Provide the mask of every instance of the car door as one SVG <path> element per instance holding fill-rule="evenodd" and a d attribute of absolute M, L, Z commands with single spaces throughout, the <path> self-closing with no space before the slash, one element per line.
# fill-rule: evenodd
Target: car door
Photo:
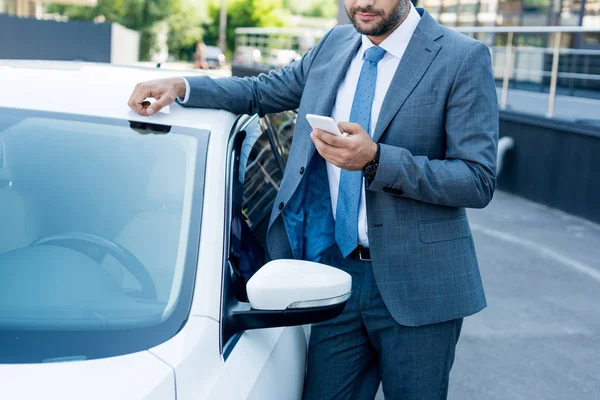
<path fill-rule="evenodd" d="M 229 208 L 226 263 L 223 284 L 222 315 L 226 314 L 230 308 L 247 301 L 245 284 L 257 270 L 269 260 L 265 239 L 271 209 L 283 175 L 285 148 L 270 130 L 270 123 L 267 119 L 259 120 L 256 116 L 243 121 L 231 146 L 231 159 L 229 177 L 229 198 L 227 203 Z M 231 334 L 222 325 L 221 334 L 221 350 L 227 372 L 243 399 L 301 399 L 307 346 L 305 331 L 302 326 L 252 330 Z"/>

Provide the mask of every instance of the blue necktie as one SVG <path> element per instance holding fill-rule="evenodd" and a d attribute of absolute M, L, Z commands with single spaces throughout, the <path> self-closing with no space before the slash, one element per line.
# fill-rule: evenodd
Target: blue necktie
<path fill-rule="evenodd" d="M 340 177 L 339 190 L 336 213 L 335 238 L 343 256 L 347 256 L 358 246 L 358 217 L 363 178 L 362 171 L 349 171 L 342 169 Z M 350 122 L 357 123 L 368 133 L 370 133 L 371 112 L 377 77 L 377 64 L 384 56 L 386 52 L 382 47 L 374 46 L 366 50 L 362 67 L 353 101 L 350 117 Z"/>

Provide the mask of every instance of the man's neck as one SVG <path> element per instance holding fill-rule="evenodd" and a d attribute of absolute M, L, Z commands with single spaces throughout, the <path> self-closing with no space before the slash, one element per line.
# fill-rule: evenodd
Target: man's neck
<path fill-rule="evenodd" d="M 405 20 L 408 16 L 411 10 L 412 5 L 411 4 L 409 0 L 409 3 L 400 21 L 391 29 L 383 35 L 379 36 L 368 36 L 368 37 L 374 45 L 378 46 L 397 29 Z"/>

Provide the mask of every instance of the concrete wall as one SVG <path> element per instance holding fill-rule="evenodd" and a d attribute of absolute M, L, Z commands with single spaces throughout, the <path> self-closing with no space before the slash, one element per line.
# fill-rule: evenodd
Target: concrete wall
<path fill-rule="evenodd" d="M 21 18 L 0 14 L 0 59 L 58 60 L 63 61 L 79 60 L 80 61 L 131 64 L 137 61 L 139 57 L 139 34 L 115 24 L 97 24 L 85 21 L 75 21 L 61 22 L 28 18 Z"/>
<path fill-rule="evenodd" d="M 132 65 L 139 61 L 139 32 L 131 30 L 117 24 L 111 24 L 111 63 L 123 65 Z"/>
<path fill-rule="evenodd" d="M 110 62 L 111 52 L 110 46 L 111 34 L 111 26 L 107 24 L 96 24 L 88 22 L 78 21 L 61 22 L 13 17 L 5 15 L 0 15 L 0 58 L 11 59 L 63 60 L 62 61 L 78 60 L 98 62 Z"/>
<path fill-rule="evenodd" d="M 598 180 L 598 154 L 600 154 L 600 123 L 596 125 L 575 124 L 558 120 L 505 111 L 500 114 L 500 136 L 511 136 L 514 140 L 514 148 L 506 154 L 502 171 L 498 180 L 498 188 L 542 204 L 600 223 L 600 185 L 595 184 Z"/>

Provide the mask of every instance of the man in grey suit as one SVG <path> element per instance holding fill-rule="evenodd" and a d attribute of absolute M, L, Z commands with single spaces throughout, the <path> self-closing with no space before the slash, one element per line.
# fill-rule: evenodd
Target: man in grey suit
<path fill-rule="evenodd" d="M 288 164 L 274 205 L 267 236 L 269 252 L 273 258 L 295 258 L 322 262 L 348 271 L 353 279 L 353 294 L 341 316 L 312 327 L 304 395 L 308 399 L 373 399 L 381 381 L 386 399 L 446 399 L 448 382 L 463 319 L 487 306 L 465 207 L 482 208 L 489 203 L 494 193 L 498 130 L 498 106 L 489 50 L 486 45 L 438 25 L 424 9 L 415 9 L 408 0 L 346 0 L 346 8 L 354 26 L 337 26 L 301 59 L 280 71 L 257 77 L 214 79 L 207 77 L 174 78 L 138 84 L 128 104 L 141 114 L 151 114 L 177 99 L 184 106 L 222 108 L 238 113 L 263 115 L 298 108 L 298 118 Z M 349 136 L 341 137 L 311 128 L 305 117 L 308 113 L 332 116 Z M 150 94 L 159 100 L 150 108 L 144 110 L 140 103 Z"/>

